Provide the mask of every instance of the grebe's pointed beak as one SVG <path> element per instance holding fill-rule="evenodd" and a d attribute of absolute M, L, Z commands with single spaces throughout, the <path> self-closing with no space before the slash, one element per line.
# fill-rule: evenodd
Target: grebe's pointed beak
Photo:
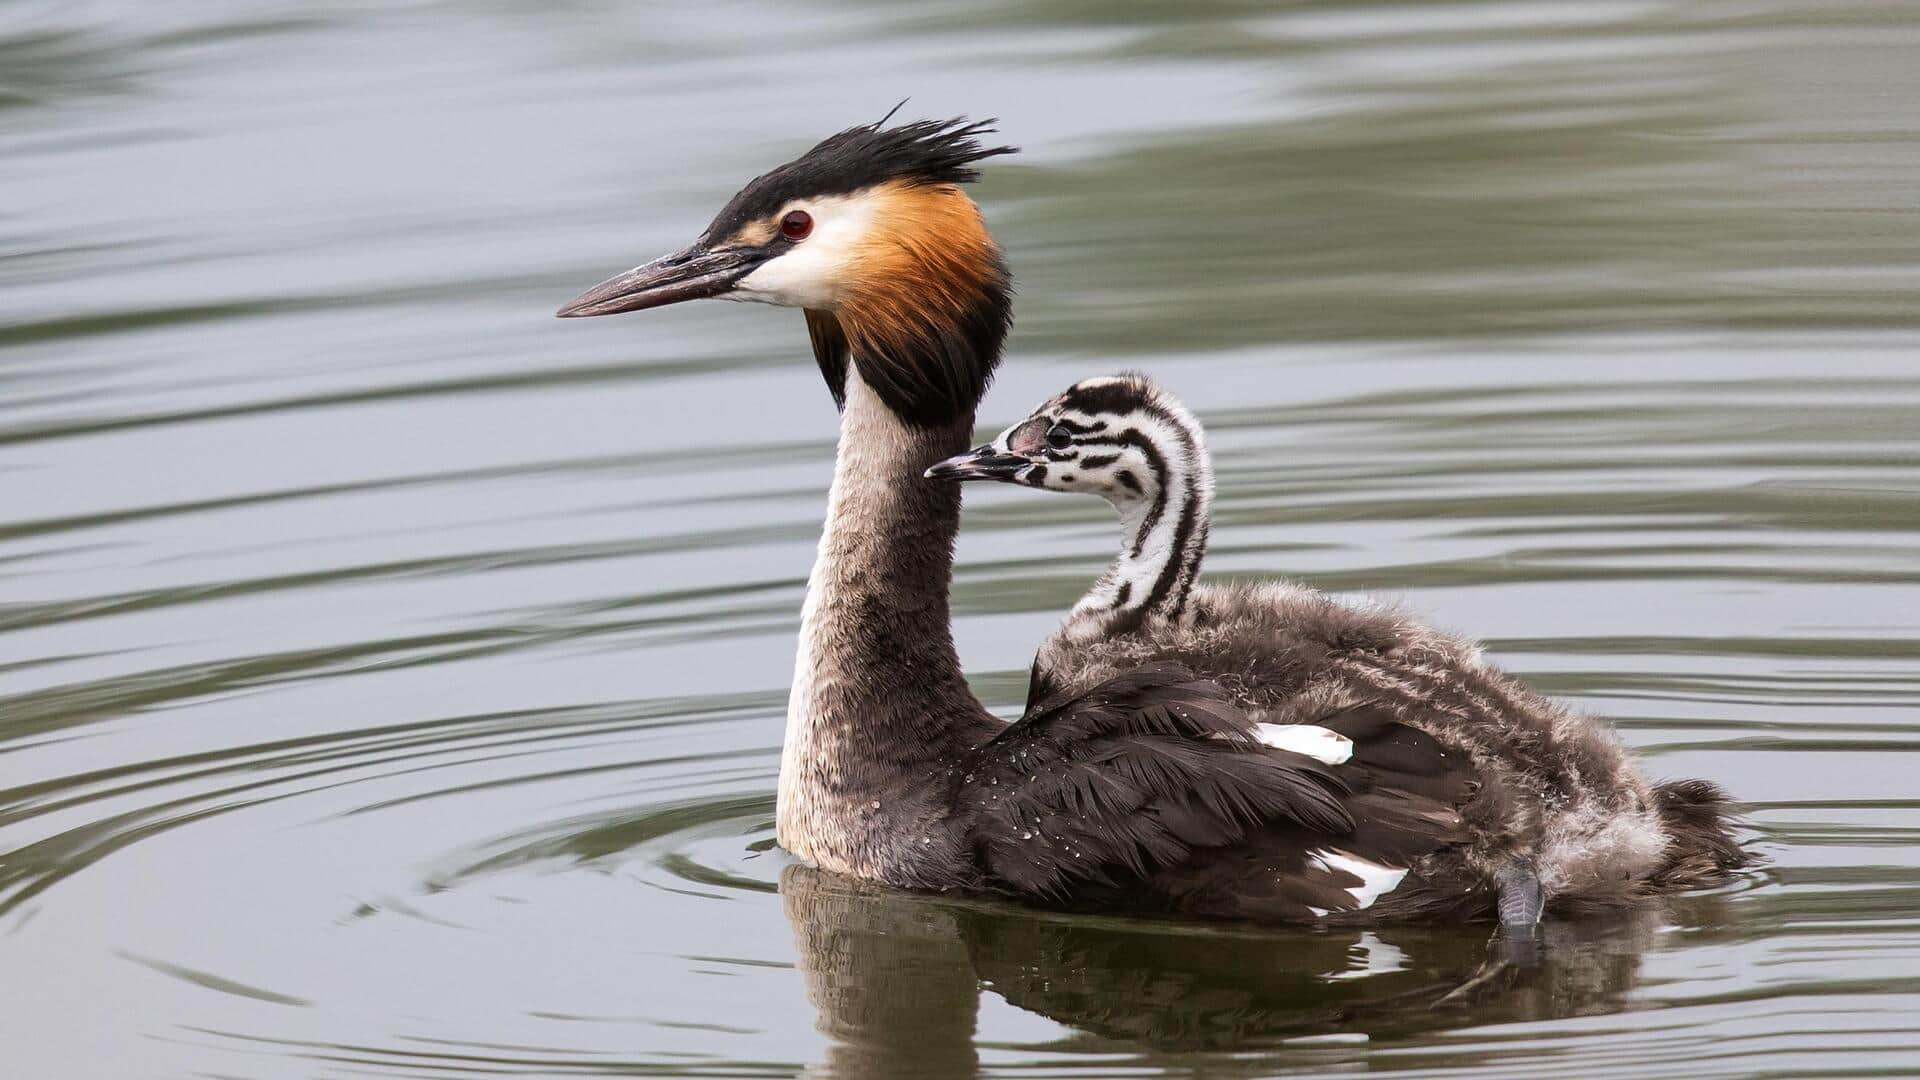
<path fill-rule="evenodd" d="M 924 472 L 926 479 L 949 481 L 999 480 L 1016 483 L 1022 471 L 1036 463 L 1028 459 L 1007 453 L 993 444 L 988 444 L 937 463 Z"/>
<path fill-rule="evenodd" d="M 751 249 L 710 249 L 699 244 L 652 261 L 601 282 L 556 311 L 557 317 L 568 318 L 599 316 L 658 307 L 685 301 L 723 295 L 767 259 L 766 253 Z"/>

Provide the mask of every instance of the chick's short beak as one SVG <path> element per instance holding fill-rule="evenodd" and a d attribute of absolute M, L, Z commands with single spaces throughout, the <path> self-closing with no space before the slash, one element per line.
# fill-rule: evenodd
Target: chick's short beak
<path fill-rule="evenodd" d="M 652 261 L 601 282 L 558 310 L 557 317 L 568 318 L 600 316 L 657 307 L 689 300 L 719 296 L 727 292 L 765 260 L 764 254 L 748 249 L 708 249 L 699 244 Z"/>
<path fill-rule="evenodd" d="M 1015 483 L 1023 470 L 1035 463 L 1026 458 L 1004 452 L 991 443 L 940 462 L 927 469 L 924 475 L 927 479 L 950 481 L 996 480 Z"/>

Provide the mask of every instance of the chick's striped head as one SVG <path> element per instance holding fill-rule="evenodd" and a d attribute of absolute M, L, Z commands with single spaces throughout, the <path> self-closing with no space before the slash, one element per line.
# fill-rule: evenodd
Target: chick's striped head
<path fill-rule="evenodd" d="M 1098 494 L 1121 508 L 1164 501 L 1170 491 L 1191 492 L 1208 499 L 1212 484 L 1203 431 L 1195 417 L 1171 395 L 1143 375 L 1129 373 L 1084 380 L 1051 399 L 985 445 L 935 466 L 927 475 L 943 480 L 995 480 L 1050 490 Z"/>

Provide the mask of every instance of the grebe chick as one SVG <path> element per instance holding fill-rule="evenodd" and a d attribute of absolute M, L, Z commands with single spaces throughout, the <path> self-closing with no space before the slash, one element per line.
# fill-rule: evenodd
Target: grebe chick
<path fill-rule="evenodd" d="M 1460 810 L 1470 839 L 1422 858 L 1420 876 L 1468 894 L 1480 880 L 1502 895 L 1507 922 L 1529 922 L 1547 901 L 1563 908 L 1616 906 L 1655 892 L 1718 881 L 1742 859 L 1721 820 L 1722 794 L 1702 781 L 1648 785 L 1604 725 L 1552 703 L 1483 661 L 1477 646 L 1424 627 L 1395 611 L 1347 607 L 1316 591 L 1285 582 L 1213 586 L 1196 581 L 1208 538 L 1213 476 L 1203 428 L 1175 397 L 1144 376 L 1129 374 L 1081 381 L 978 448 L 935 465 L 925 474 L 933 480 L 991 480 L 1056 491 L 1101 495 L 1114 506 L 1123 524 L 1120 552 L 1035 658 L 1028 709 L 1086 691 L 1101 680 L 1143 664 L 1173 662 L 1223 685 L 1271 745 L 1312 746 L 1322 716 L 1366 703 L 1469 759 L 1479 791 Z"/>

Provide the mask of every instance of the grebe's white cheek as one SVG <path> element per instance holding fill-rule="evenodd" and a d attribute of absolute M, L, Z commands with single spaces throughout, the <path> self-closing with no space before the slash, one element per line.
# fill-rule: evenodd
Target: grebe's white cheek
<path fill-rule="evenodd" d="M 831 309 L 837 300 L 836 267 L 827 264 L 802 247 L 764 263 L 740 281 L 727 295 L 728 299 L 814 309 Z"/>
<path fill-rule="evenodd" d="M 796 209 L 808 212 L 815 222 L 811 233 L 784 253 L 769 260 L 741 279 L 728 295 L 731 299 L 829 311 L 837 307 L 858 264 L 858 251 L 866 243 L 874 224 L 878 203 L 868 192 L 806 200 L 785 206 L 776 218 Z"/>

